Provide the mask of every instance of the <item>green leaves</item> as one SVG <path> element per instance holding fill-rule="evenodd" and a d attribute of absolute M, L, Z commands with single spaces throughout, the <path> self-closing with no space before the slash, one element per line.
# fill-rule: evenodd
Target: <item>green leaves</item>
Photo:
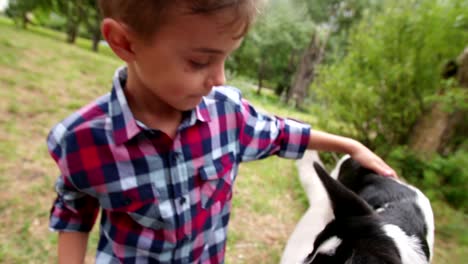
<path fill-rule="evenodd" d="M 344 131 L 336 127 L 332 129 L 336 132 L 356 137 L 372 147 L 376 146 L 405 144 L 414 123 L 417 119 L 430 104 L 428 98 L 437 94 L 444 86 L 441 81 L 441 70 L 446 61 L 456 58 L 467 43 L 468 33 L 465 28 L 465 17 L 468 13 L 467 0 L 442 1 L 434 0 L 414 0 L 410 1 L 388 1 L 383 11 L 366 15 L 360 23 L 350 30 L 348 54 L 334 65 L 321 68 L 318 82 L 312 87 L 329 108 L 331 118 L 347 124 L 353 124 Z M 460 92 L 453 91 L 444 95 L 452 97 Z"/>
<path fill-rule="evenodd" d="M 241 75 L 256 79 L 260 72 L 260 68 L 263 68 L 263 78 L 269 80 L 270 84 L 276 84 L 282 80 L 286 74 L 287 79 L 292 75 L 290 61 L 295 50 L 302 50 L 310 37 L 313 28 L 313 24 L 308 18 L 306 11 L 304 7 L 286 0 L 273 0 L 246 37 L 240 49 L 233 54 L 232 59 L 228 64 L 229 69 L 236 72 Z"/>
<path fill-rule="evenodd" d="M 445 200 L 454 207 L 466 213 L 468 212 L 468 194 L 466 190 L 468 187 L 468 173 L 463 165 L 468 163 L 468 154 L 463 151 L 457 151 L 452 156 L 444 157 L 437 155 L 429 160 L 423 159 L 406 147 L 399 147 L 392 150 L 388 158 L 389 161 L 392 166 L 399 169 L 398 173 L 408 181 L 413 184 L 421 188 L 428 195 L 431 200 Z"/>

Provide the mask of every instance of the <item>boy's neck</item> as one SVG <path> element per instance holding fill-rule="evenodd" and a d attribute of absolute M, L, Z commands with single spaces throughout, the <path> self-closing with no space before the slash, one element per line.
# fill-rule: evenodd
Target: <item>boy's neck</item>
<path fill-rule="evenodd" d="M 156 96 L 147 89 L 145 89 L 143 85 L 132 71 L 130 66 L 128 70 L 127 80 L 124 91 L 129 107 L 135 119 L 143 123 L 151 129 L 160 130 L 162 131 L 172 138 L 176 136 L 177 129 L 182 120 L 182 111 L 175 109 Z"/>

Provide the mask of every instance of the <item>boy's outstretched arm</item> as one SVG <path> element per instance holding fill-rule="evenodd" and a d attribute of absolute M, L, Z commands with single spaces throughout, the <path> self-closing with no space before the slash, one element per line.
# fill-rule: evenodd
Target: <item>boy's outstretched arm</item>
<path fill-rule="evenodd" d="M 89 233 L 79 232 L 59 232 L 58 247 L 58 264 L 83 264 L 84 262 L 86 252 Z"/>
<path fill-rule="evenodd" d="M 393 177 L 397 177 L 396 172 L 379 157 L 361 143 L 353 139 L 315 130 L 311 130 L 310 140 L 307 148 L 322 151 L 329 151 L 333 152 L 346 153 L 350 155 L 363 166 L 376 172 L 381 175 Z"/>

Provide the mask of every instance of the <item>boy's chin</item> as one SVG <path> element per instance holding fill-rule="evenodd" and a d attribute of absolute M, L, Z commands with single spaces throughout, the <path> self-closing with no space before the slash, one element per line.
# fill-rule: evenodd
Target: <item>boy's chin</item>
<path fill-rule="evenodd" d="M 182 112 L 190 111 L 194 109 L 201 103 L 202 99 L 201 97 L 197 99 L 196 98 L 189 100 L 188 100 L 183 104 L 177 106 L 176 109 Z"/>

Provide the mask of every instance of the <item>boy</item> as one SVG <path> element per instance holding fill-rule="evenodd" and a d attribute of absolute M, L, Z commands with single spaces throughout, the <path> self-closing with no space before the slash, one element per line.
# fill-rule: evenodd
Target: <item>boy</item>
<path fill-rule="evenodd" d="M 56 187 L 58 196 L 51 211 L 50 229 L 59 231 L 58 251 L 59 263 L 83 263 L 89 233 L 101 208 L 100 237 L 96 259 L 96 263 L 223 263 L 233 185 L 240 162 L 259 159 L 275 154 L 286 158 L 300 158 L 306 148 L 349 153 L 364 165 L 383 174 L 394 175 L 393 171 L 382 160 L 361 144 L 350 139 L 310 130 L 309 126 L 291 120 L 266 116 L 259 113 L 234 88 L 224 87 L 224 63 L 228 55 L 238 47 L 260 4 L 260 0 L 193 0 L 189 1 L 125 0 L 101 0 L 100 5 L 103 13 L 102 34 L 116 55 L 125 62 L 127 66 L 116 71 L 111 92 L 79 110 L 53 128 L 48 139 L 49 150 L 61 171 Z"/>

